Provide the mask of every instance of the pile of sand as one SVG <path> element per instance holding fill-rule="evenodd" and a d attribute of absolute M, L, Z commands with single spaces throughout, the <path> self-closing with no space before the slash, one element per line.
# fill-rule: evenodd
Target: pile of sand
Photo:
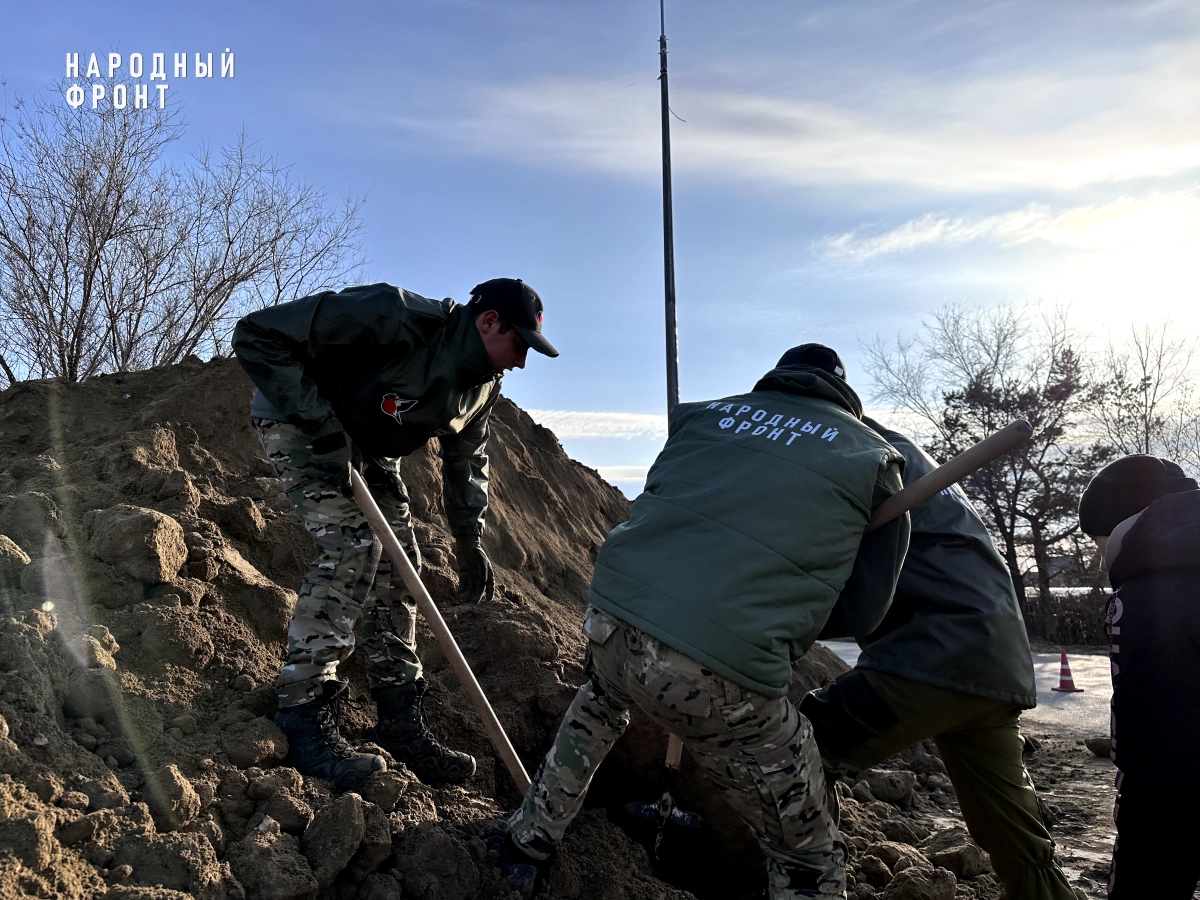
<path fill-rule="evenodd" d="M 314 898 L 444 900 L 508 897 L 476 836 L 482 825 L 517 804 L 515 790 L 427 630 L 419 638 L 436 701 L 427 706 L 435 732 L 480 759 L 477 775 L 463 788 L 431 790 L 397 764 L 356 792 L 335 796 L 326 784 L 283 765 L 287 741 L 274 724 L 273 678 L 283 658 L 283 638 L 299 579 L 313 551 L 248 426 L 250 385 L 234 362 L 190 360 L 176 367 L 67 384 L 46 381 L 21 384 L 0 395 L 0 898 Z M 455 605 L 452 546 L 441 506 L 440 469 L 430 449 L 404 463 L 430 588 L 529 771 L 535 769 L 582 676 L 584 644 L 579 627 L 592 561 L 607 532 L 627 516 L 628 501 L 593 471 L 567 458 L 554 436 L 506 400 L 493 416 L 491 506 L 485 546 L 496 566 L 499 590 L 490 604 Z M 657 878 L 641 845 L 618 826 L 624 802 L 655 795 L 665 737 L 637 718 L 597 780 L 589 809 L 572 829 L 538 896 L 592 900 L 755 897 L 762 888 L 758 850 L 686 759 L 679 802 L 709 819 L 707 832 L 670 841 Z M 943 766 L 926 747 L 841 787 L 856 897 L 999 897 L 984 854 L 947 823 L 955 812 Z M 375 720 L 361 665 L 352 660 L 343 730 L 354 739 Z M 797 669 L 794 694 L 819 685 L 843 669 L 836 657 L 819 649 Z"/>

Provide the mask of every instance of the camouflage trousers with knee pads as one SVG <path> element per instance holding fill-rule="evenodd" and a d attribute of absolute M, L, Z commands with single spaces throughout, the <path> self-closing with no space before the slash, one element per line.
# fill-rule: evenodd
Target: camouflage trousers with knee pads
<path fill-rule="evenodd" d="M 596 769 L 629 723 L 629 708 L 635 704 L 659 725 L 681 736 L 691 755 L 750 829 L 765 853 L 770 900 L 804 897 L 845 897 L 846 848 L 826 805 L 824 774 L 810 724 L 786 698 L 769 698 L 731 682 L 634 627 L 590 606 L 583 627 L 589 639 L 589 681 L 580 688 L 522 803 L 507 823 L 514 841 L 533 857 L 545 857 L 579 811 Z"/>
<path fill-rule="evenodd" d="M 421 677 L 422 667 L 415 646 L 416 604 L 354 501 L 344 496 L 329 475 L 311 466 L 311 439 L 301 430 L 287 423 L 254 419 L 255 429 L 288 497 L 317 548 L 317 556 L 303 576 L 288 632 L 288 656 L 276 682 L 279 708 L 298 705 L 323 695 L 323 682 L 337 680 L 337 665 L 351 654 L 356 644 L 355 627 L 359 627 L 372 686 L 412 683 Z M 369 470 L 365 474 L 371 492 L 411 561 L 420 571 L 420 556 L 413 532 L 407 493 L 398 473 Z"/>

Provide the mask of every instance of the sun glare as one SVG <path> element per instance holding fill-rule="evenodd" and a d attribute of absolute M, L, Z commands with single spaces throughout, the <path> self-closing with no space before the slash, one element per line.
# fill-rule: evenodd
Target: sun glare
<path fill-rule="evenodd" d="M 1168 237 L 1159 244 L 1140 235 L 1129 243 L 1097 251 L 1072 255 L 1056 267 L 1042 296 L 1069 299 L 1074 312 L 1086 318 L 1090 324 L 1122 328 L 1129 324 L 1153 323 L 1170 317 L 1179 327 L 1200 334 L 1200 246 L 1179 244 Z"/>

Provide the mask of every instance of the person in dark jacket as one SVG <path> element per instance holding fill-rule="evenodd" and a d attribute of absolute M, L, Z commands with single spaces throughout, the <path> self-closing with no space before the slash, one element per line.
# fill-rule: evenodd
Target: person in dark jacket
<path fill-rule="evenodd" d="M 831 787 L 839 775 L 861 771 L 924 739 L 934 738 L 958 798 L 968 829 L 978 844 L 987 850 L 1011 900 L 1073 900 L 1075 895 L 1053 855 L 1053 843 L 1040 816 L 1036 795 L 1022 760 L 1023 740 L 1017 723 L 1021 711 L 1037 705 L 1030 646 L 1009 572 L 984 525 L 957 484 L 911 510 L 911 541 L 892 604 L 880 627 L 860 639 L 862 651 L 855 668 L 802 700 L 800 710 L 810 719 Z M 864 416 L 864 421 L 905 456 L 904 481 L 910 483 L 934 470 L 936 463 L 906 436 Z M 823 632 L 823 637 L 855 636 L 836 611 Z"/>
<path fill-rule="evenodd" d="M 347 684 L 338 677 L 338 664 L 352 653 L 359 618 L 372 694 L 380 714 L 373 738 L 425 783 L 461 783 L 475 771 L 473 757 L 445 748 L 430 735 L 421 712 L 425 685 L 415 644 L 416 604 L 350 495 L 350 470 L 357 467 L 416 569 L 421 565 L 398 461 L 437 437 L 442 449 L 445 511 L 454 540 L 461 603 L 490 598 L 494 589 L 493 571 L 481 545 L 488 488 L 487 424 L 506 369 L 523 368 L 529 347 L 552 357 L 558 353 L 541 333 L 542 301 L 533 289 L 519 280 L 500 278 L 477 285 L 468 304 L 432 300 L 386 283 L 329 291 L 251 313 L 236 323 L 232 344 L 240 362 L 257 387 L 251 407 L 252 422 L 292 504 L 317 545 L 318 555 L 303 577 L 288 634 L 288 655 L 277 679 L 278 723 L 288 737 L 291 762 L 304 773 L 326 778 L 346 789 L 386 766 L 383 757 L 356 752 L 339 736 L 336 699 Z"/>
<path fill-rule="evenodd" d="M 1112 676 L 1111 756 L 1118 769 L 1114 819 L 1117 831 L 1108 887 L 1110 899 L 1155 898 L 1159 900 L 1191 900 L 1200 880 L 1200 821 L 1193 812 L 1200 804 L 1200 490 L 1177 464 L 1149 455 L 1129 455 L 1108 465 L 1091 480 L 1080 501 L 1080 528 L 1096 540 L 1114 591 L 1107 614 Z"/>
<path fill-rule="evenodd" d="M 771 899 L 845 895 L 845 846 L 826 808 L 823 773 L 808 723 L 786 697 L 793 662 L 807 652 L 836 602 L 867 631 L 880 622 L 887 608 L 908 540 L 907 514 L 864 536 L 873 509 L 900 489 L 902 456 L 861 421 L 861 402 L 847 383 L 841 359 L 829 348 L 810 343 L 790 350 L 749 392 L 711 402 L 681 404 L 670 413 L 669 435 L 626 522 L 613 530 L 598 554 L 584 624 L 589 650 L 588 674 L 526 796 L 503 830 L 487 835 L 511 884 L 532 890 L 528 859 L 546 859 L 580 808 L 594 772 L 629 723 L 629 708 L 636 704 L 656 723 L 680 736 L 764 848 Z"/>

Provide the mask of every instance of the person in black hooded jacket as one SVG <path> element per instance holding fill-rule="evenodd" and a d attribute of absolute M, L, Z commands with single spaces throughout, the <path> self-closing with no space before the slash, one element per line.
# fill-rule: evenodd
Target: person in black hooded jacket
<path fill-rule="evenodd" d="M 1009 900 L 1074 900 L 1075 895 L 1054 854 L 1054 844 L 1040 813 L 1035 789 L 1023 762 L 1019 714 L 1037 704 L 1030 647 L 1012 579 L 985 526 L 961 488 L 955 484 L 911 510 L 911 539 L 889 612 L 874 630 L 866 634 L 847 627 L 837 606 L 822 630 L 822 637 L 858 636 L 862 652 L 854 668 L 801 700 L 800 711 L 810 720 L 827 774 L 826 785 L 833 785 L 837 776 L 862 771 L 923 740 L 934 738 L 972 837 L 988 852 Z M 863 421 L 905 456 L 904 483 L 908 485 L 933 471 L 938 464 L 909 437 L 864 415 Z M 836 805 L 836 792 L 830 791 L 830 804 Z"/>
<path fill-rule="evenodd" d="M 1113 462 L 1095 476 L 1080 499 L 1080 528 L 1095 539 L 1114 590 L 1107 614 L 1113 687 L 1111 727 L 1112 757 L 1118 769 L 1114 819 L 1117 829 L 1108 887 L 1111 900 L 1154 897 L 1158 900 L 1191 900 L 1200 880 L 1200 822 L 1192 812 L 1200 802 L 1200 489 L 1175 463 L 1145 455 L 1131 455 Z"/>

